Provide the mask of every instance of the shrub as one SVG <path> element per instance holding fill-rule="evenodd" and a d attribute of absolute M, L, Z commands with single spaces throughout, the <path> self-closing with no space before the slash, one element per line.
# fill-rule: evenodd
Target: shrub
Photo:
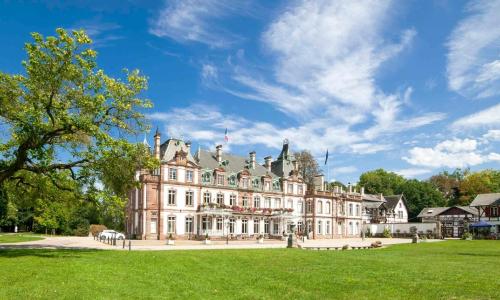
<path fill-rule="evenodd" d="M 78 236 L 88 236 L 89 232 L 89 231 L 88 227 L 79 226 L 73 231 L 73 235 Z"/>
<path fill-rule="evenodd" d="M 385 228 L 383 232 L 383 237 L 387 238 L 391 238 L 392 237 L 391 232 L 389 228 Z"/>
<path fill-rule="evenodd" d="M 343 246 L 342 249 L 342 250 L 346 250 L 350 249 L 349 244 L 348 246 L 347 244 Z"/>
<path fill-rule="evenodd" d="M 168 240 L 175 240 L 175 239 L 171 233 L 170 233 L 168 237 Z"/>
<path fill-rule="evenodd" d="M 467 232 L 463 233 L 463 234 L 461 238 L 463 240 L 472 240 L 473 237 L 471 233 Z"/>
<path fill-rule="evenodd" d="M 91 232 L 93 236 L 97 236 L 98 233 L 104 231 L 102 230 L 106 230 L 108 228 L 104 225 L 97 224 L 93 224 L 91 225 L 90 226 L 90 232 Z M 87 233 L 88 235 L 88 230 Z"/>
<path fill-rule="evenodd" d="M 206 233 L 205 238 L 207 240 L 211 239 L 210 238 L 208 234 L 209 233 Z"/>
<path fill-rule="evenodd" d="M 417 227 L 415 226 L 411 226 L 410 228 L 410 232 L 413 236 L 414 235 L 417 233 Z"/>

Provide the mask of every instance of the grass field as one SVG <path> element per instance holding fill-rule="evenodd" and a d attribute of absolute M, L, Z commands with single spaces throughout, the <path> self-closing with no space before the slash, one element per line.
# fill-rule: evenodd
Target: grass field
<path fill-rule="evenodd" d="M 0 243 L 12 243 L 25 242 L 32 241 L 41 240 L 45 239 L 42 236 L 29 233 L 25 234 L 17 233 L 18 234 L 10 233 L 0 233 Z"/>
<path fill-rule="evenodd" d="M 500 282 L 500 241 L 447 241 L 447 242 L 398 245 L 376 250 L 332 251 L 308 251 L 296 249 L 230 250 L 175 251 L 131 251 L 39 250 L 0 250 L 0 299 L 41 298 L 91 299 L 130 298 L 191 298 L 198 299 L 213 298 L 244 299 L 327 299 L 331 298 L 374 299 L 498 299 Z"/>

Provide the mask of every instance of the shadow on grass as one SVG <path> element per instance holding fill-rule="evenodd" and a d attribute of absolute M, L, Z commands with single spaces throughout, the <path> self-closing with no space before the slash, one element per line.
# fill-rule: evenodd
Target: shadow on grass
<path fill-rule="evenodd" d="M 498 253 L 457 253 L 457 255 L 468 256 L 488 257 L 495 257 L 499 258 L 500 256 Z"/>
<path fill-rule="evenodd" d="M 33 246 L 23 248 L 18 246 L 19 247 L 4 247 L 0 248 L 0 258 L 8 258 L 31 257 L 54 258 L 78 258 L 85 254 L 94 253 L 102 251 L 97 249 L 70 249 L 61 247 L 53 249 L 49 249 L 41 247 L 34 248 Z"/>

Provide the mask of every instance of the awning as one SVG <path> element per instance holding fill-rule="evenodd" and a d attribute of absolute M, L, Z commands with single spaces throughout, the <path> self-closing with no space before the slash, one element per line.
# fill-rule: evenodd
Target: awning
<path fill-rule="evenodd" d="M 485 221 L 480 221 L 476 223 L 470 225 L 470 227 L 477 228 L 485 227 L 489 227 L 493 226 L 492 224 L 488 223 Z"/>

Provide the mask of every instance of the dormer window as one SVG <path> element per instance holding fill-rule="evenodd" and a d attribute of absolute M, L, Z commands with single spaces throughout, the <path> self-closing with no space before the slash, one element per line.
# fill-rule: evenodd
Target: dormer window
<path fill-rule="evenodd" d="M 254 179 L 252 182 L 253 189 L 254 188 L 258 188 L 259 186 L 259 179 Z"/>
<path fill-rule="evenodd" d="M 249 184 L 249 180 L 248 178 L 244 178 L 241 180 L 242 186 L 242 188 L 248 188 Z"/>
<path fill-rule="evenodd" d="M 236 185 L 236 176 L 233 175 L 229 177 L 228 181 L 229 185 L 234 186 Z"/>
<path fill-rule="evenodd" d="M 209 184 L 211 180 L 211 176 L 210 172 L 206 172 L 202 175 L 202 179 L 203 183 L 208 184 Z"/>
<path fill-rule="evenodd" d="M 280 182 L 277 180 L 273 182 L 273 189 L 276 190 L 280 190 Z"/>
<path fill-rule="evenodd" d="M 218 174 L 217 177 L 217 184 L 220 185 L 224 185 L 224 175 L 220 174 Z"/>

